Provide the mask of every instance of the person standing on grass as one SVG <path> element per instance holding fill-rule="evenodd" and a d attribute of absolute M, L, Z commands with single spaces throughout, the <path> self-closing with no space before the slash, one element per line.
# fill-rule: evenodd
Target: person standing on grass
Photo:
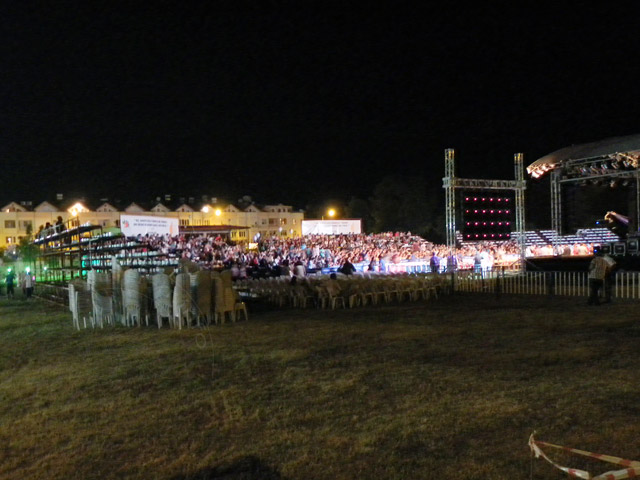
<path fill-rule="evenodd" d="M 588 273 L 590 293 L 588 300 L 588 305 L 600 305 L 599 294 L 603 287 L 609 263 L 604 258 L 602 251 L 600 249 L 594 253 L 594 256 L 589 266 L 589 273 Z"/>
<path fill-rule="evenodd" d="M 5 278 L 6 287 L 7 291 L 7 298 L 14 298 L 14 290 L 15 274 L 12 269 L 9 269 L 7 274 Z"/>
<path fill-rule="evenodd" d="M 604 280 L 604 303 L 611 303 L 612 295 L 612 291 L 613 283 L 615 279 L 615 271 L 616 263 L 614 259 L 608 254 L 604 254 L 603 258 L 607 264 L 607 268 Z"/>
<path fill-rule="evenodd" d="M 26 298 L 28 299 L 32 297 L 33 289 L 33 284 L 34 278 L 31 274 L 30 272 L 26 272 L 24 283 Z"/>

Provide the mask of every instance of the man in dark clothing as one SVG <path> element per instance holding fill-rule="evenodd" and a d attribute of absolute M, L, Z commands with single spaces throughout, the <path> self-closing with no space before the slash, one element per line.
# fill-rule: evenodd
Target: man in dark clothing
<path fill-rule="evenodd" d="M 349 275 L 353 274 L 356 270 L 354 265 L 348 260 L 345 260 L 345 261 L 341 269 L 341 273 L 346 274 L 344 275 Z"/>
<path fill-rule="evenodd" d="M 14 298 L 14 289 L 15 275 L 14 273 L 10 268 L 5 278 L 7 293 L 7 297 L 10 298 Z"/>

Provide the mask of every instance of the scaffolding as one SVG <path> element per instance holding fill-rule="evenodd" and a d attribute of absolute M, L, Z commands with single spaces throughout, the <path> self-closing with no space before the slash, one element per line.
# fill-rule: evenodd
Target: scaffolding
<path fill-rule="evenodd" d="M 449 147 L 445 152 L 445 176 L 442 180 L 446 198 L 446 241 L 449 248 L 456 248 L 456 202 L 455 193 L 456 189 L 465 190 L 510 190 L 515 192 L 515 230 L 518 235 L 518 240 L 520 244 L 521 258 L 524 259 L 525 225 L 525 198 L 526 182 L 524 178 L 523 153 L 515 153 L 514 160 L 515 180 L 502 180 L 468 179 L 455 177 L 455 150 Z"/>

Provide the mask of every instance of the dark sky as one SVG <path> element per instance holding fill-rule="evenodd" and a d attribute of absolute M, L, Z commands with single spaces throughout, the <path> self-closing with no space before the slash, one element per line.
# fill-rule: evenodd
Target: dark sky
<path fill-rule="evenodd" d="M 124 196 L 133 200 L 169 193 L 191 195 L 208 194 L 232 200 L 247 193 L 260 203 L 280 201 L 300 207 L 327 197 L 369 196 L 379 179 L 393 173 L 417 175 L 439 190 L 444 172 L 443 150 L 455 147 L 461 177 L 513 179 L 513 153 L 524 152 L 526 164 L 558 148 L 638 132 L 638 32 L 634 14 L 581 6 L 570 11 L 533 11 L 516 8 L 469 7 L 466 2 L 442 2 L 450 6 L 410 8 L 403 4 L 358 8 L 349 2 L 203 2 L 199 9 L 162 2 L 128 2 L 137 6 L 81 7 L 54 1 L 43 10 L 25 6 L 23 2 L 6 2 L 2 10 L 1 124 L 0 149 L 3 171 L 0 183 L 0 196 L 6 200 L 40 199 L 58 192 L 76 192 L 91 196 Z"/>

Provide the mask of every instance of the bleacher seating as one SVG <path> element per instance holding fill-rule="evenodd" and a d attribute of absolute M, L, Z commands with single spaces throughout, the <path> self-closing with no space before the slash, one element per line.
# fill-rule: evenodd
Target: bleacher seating
<path fill-rule="evenodd" d="M 583 244 L 600 244 L 620 241 L 619 237 L 606 228 L 586 228 L 584 229 L 579 229 L 575 234 L 559 235 L 553 230 L 529 230 L 524 232 L 525 238 L 525 246 L 531 246 L 533 245 L 540 246 L 560 244 L 564 245 Z M 456 236 L 459 243 L 463 245 L 472 245 L 474 242 L 464 242 L 461 232 L 457 232 Z M 512 232 L 512 240 L 518 241 L 518 232 Z"/>

